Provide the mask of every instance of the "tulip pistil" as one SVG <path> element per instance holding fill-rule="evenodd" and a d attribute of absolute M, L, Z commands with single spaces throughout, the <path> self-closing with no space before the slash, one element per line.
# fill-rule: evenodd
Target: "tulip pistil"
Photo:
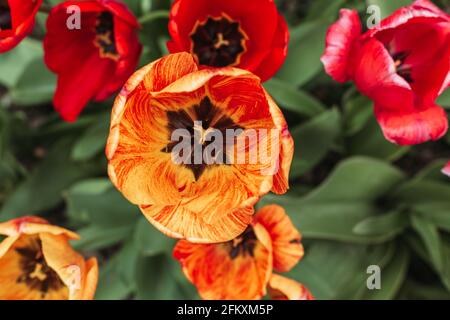
<path fill-rule="evenodd" d="M 198 60 L 199 64 L 216 67 L 220 67 L 233 66 L 238 64 L 241 56 L 245 51 L 245 43 L 247 36 L 241 28 L 239 23 L 232 20 L 226 16 L 222 16 L 218 18 L 209 17 L 205 22 L 196 24 L 191 34 L 192 46 L 191 50 Z"/>

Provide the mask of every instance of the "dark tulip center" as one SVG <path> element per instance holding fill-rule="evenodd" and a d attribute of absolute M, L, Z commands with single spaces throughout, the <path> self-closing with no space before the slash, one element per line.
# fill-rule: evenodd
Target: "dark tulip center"
<path fill-rule="evenodd" d="M 409 83 L 413 83 L 413 81 L 411 73 L 411 66 L 404 63 L 409 54 L 405 51 L 400 51 L 402 52 L 396 52 L 394 53 L 390 52 L 391 57 L 393 58 L 396 69 L 396 73 L 404 79 Z"/>
<path fill-rule="evenodd" d="M 192 51 L 196 56 L 200 64 L 209 66 L 218 67 L 232 66 L 238 64 L 241 56 L 245 50 L 245 42 L 247 37 L 240 27 L 239 23 L 231 20 L 226 17 L 216 18 L 209 17 L 205 22 L 197 24 L 191 35 L 192 44 Z"/>
<path fill-rule="evenodd" d="M 8 30 L 12 30 L 12 22 L 11 11 L 7 0 L 0 0 L 0 31 Z"/>
<path fill-rule="evenodd" d="M 42 246 L 41 241 L 37 239 L 33 239 L 29 246 L 15 249 L 20 256 L 19 262 L 22 273 L 17 279 L 17 283 L 24 283 L 32 290 L 36 290 L 40 292 L 43 299 L 48 292 L 53 290 L 57 291 L 65 285 L 54 270 L 50 268 L 45 260 L 42 250 Z"/>
<path fill-rule="evenodd" d="M 229 255 L 231 259 L 235 259 L 240 255 L 244 256 L 248 255 L 252 257 L 254 256 L 254 251 L 257 241 L 258 241 L 255 232 L 251 226 L 245 230 L 243 234 L 236 238 L 228 242 L 229 248 Z"/>
<path fill-rule="evenodd" d="M 195 180 L 198 180 L 207 168 L 209 166 L 229 163 L 226 153 L 226 145 L 230 143 L 227 137 L 227 129 L 238 130 L 243 128 L 239 126 L 219 108 L 213 105 L 209 97 L 205 97 L 198 105 L 194 105 L 186 110 L 174 111 L 167 111 L 169 137 L 170 143 L 164 147 L 161 151 L 165 153 L 169 153 L 176 152 L 178 157 L 188 159 L 188 163 L 183 162 L 183 165 L 190 169 L 194 176 Z M 173 141 L 172 138 L 175 131 L 180 129 L 184 130 L 182 134 L 183 138 L 190 139 L 190 146 L 189 150 L 174 150 L 175 147 L 180 144 L 180 141 Z M 215 135 L 218 134 L 223 138 L 220 144 L 220 148 L 212 148 L 211 155 L 212 159 L 205 158 L 204 150 L 211 144 L 215 142 Z M 195 151 L 200 151 L 201 155 L 200 159 L 195 157 Z M 190 152 L 190 154 L 184 154 L 184 152 Z"/>
<path fill-rule="evenodd" d="M 117 60 L 119 56 L 116 46 L 114 32 L 114 19 L 113 15 L 109 12 L 105 11 L 100 13 L 97 18 L 95 27 L 96 37 L 94 41 L 95 45 L 99 48 L 100 56 L 106 58 Z"/>

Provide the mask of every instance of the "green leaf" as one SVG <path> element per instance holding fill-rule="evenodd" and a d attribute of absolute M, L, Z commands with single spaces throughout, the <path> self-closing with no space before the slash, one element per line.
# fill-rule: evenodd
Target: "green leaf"
<path fill-rule="evenodd" d="M 443 268 L 441 274 L 440 272 L 441 279 L 443 283 L 446 287 L 449 292 L 450 292 L 450 240 L 448 236 L 444 237 L 443 238 L 442 244 Z"/>
<path fill-rule="evenodd" d="M 12 194 L 8 196 L 0 211 L 0 215 L 3 219 L 16 217 L 25 214 L 40 214 L 44 211 L 52 208 L 62 201 L 63 191 L 75 182 L 91 175 L 98 173 L 98 163 L 94 162 L 86 163 L 78 163 L 71 161 L 69 156 L 71 145 L 69 139 L 64 139 L 55 144 L 42 162 L 37 165 L 33 172 L 25 181 L 20 184 Z"/>
<path fill-rule="evenodd" d="M 336 0 L 332 1 L 326 0 L 316 0 L 311 3 L 311 6 L 308 11 L 305 20 L 309 21 L 310 20 L 320 19 L 328 21 L 331 23 L 336 19 L 340 8 L 342 8 L 347 1 L 348 0 Z"/>
<path fill-rule="evenodd" d="M 271 203 L 278 203 L 284 207 L 294 223 L 306 239 L 324 239 L 368 244 L 386 242 L 394 236 L 390 233 L 381 235 L 363 235 L 353 232 L 355 225 L 368 218 L 382 213 L 377 207 L 376 202 L 388 193 L 406 178 L 399 170 L 386 163 L 368 158 L 356 157 L 341 162 L 324 182 L 320 186 L 301 198 L 289 196 L 267 196 L 261 200 L 260 205 Z"/>
<path fill-rule="evenodd" d="M 154 256 L 165 252 L 169 253 L 175 245 L 175 240 L 168 237 L 158 230 L 152 225 L 143 217 L 139 221 L 136 228 L 134 235 L 134 240 L 138 249 L 142 255 L 147 256 Z"/>
<path fill-rule="evenodd" d="M 284 64 L 276 76 L 294 86 L 300 86 L 306 83 L 323 69 L 322 64 L 319 58 L 324 51 L 325 43 L 325 35 L 328 28 L 328 23 L 319 20 L 310 22 L 303 23 L 296 27 L 291 29 L 291 37 L 288 55 Z"/>
<path fill-rule="evenodd" d="M 73 243 L 73 247 L 78 250 L 83 251 L 89 251 L 98 250 L 110 247 L 119 243 L 125 240 L 133 231 L 134 225 L 126 225 L 111 227 L 100 225 L 93 225 L 77 230 L 77 233 L 80 235 L 81 239 Z"/>
<path fill-rule="evenodd" d="M 398 299 L 405 300 L 450 300 L 450 293 L 443 287 L 438 284 L 431 284 L 419 283 L 410 279 L 408 279 L 405 283 L 402 290 L 402 294 Z"/>
<path fill-rule="evenodd" d="M 88 128 L 85 132 L 75 144 L 72 150 L 71 158 L 76 161 L 81 161 L 88 160 L 92 158 L 100 153 L 104 151 L 109 131 L 109 117 L 110 117 L 109 113 L 98 118 L 98 122 L 95 122 L 92 126 Z"/>
<path fill-rule="evenodd" d="M 440 229 L 445 231 L 450 232 L 450 202 L 443 203 L 441 202 L 437 202 L 433 203 L 427 203 L 416 206 L 413 207 L 417 212 L 417 214 L 427 219 L 433 224 Z"/>
<path fill-rule="evenodd" d="M 67 213 L 74 223 L 89 224 L 104 227 L 116 227 L 134 225 L 141 215 L 139 208 L 132 204 L 121 195 L 107 178 L 100 178 L 98 179 L 91 179 L 82 181 L 72 186 L 65 194 L 68 207 Z"/>
<path fill-rule="evenodd" d="M 37 105 L 51 102 L 55 91 L 56 83 L 56 76 L 47 69 L 41 57 L 39 57 L 28 64 L 27 69 L 20 77 L 15 85 L 11 88 L 10 94 L 13 102 L 18 105 L 24 106 Z"/>
<path fill-rule="evenodd" d="M 323 113 L 309 121 L 295 128 L 291 132 L 295 142 L 295 152 L 291 168 L 291 178 L 299 177 L 319 163 L 328 152 L 339 135 L 341 131 L 340 113 L 336 109 L 332 109 Z"/>
<path fill-rule="evenodd" d="M 448 87 L 440 96 L 437 100 L 437 104 L 442 106 L 446 108 L 446 109 L 450 108 L 450 90 Z"/>
<path fill-rule="evenodd" d="M 441 171 L 443 167 L 444 167 L 448 160 L 448 159 L 439 159 L 434 161 L 429 164 L 415 175 L 414 179 L 415 181 L 430 180 L 445 182 L 449 181 L 448 180 L 448 177 L 444 175 Z"/>
<path fill-rule="evenodd" d="M 304 201 L 310 203 L 322 203 L 327 201 L 346 202 L 371 202 L 384 195 L 405 179 L 404 174 L 400 171 L 387 163 L 378 160 L 362 157 L 354 157 L 345 160 L 340 163 L 322 185 L 307 196 Z"/>
<path fill-rule="evenodd" d="M 348 151 L 350 155 L 362 155 L 390 161 L 395 161 L 404 155 L 411 147 L 402 147 L 389 142 L 383 135 L 382 131 L 375 118 L 372 116 L 362 129 L 348 139 Z"/>
<path fill-rule="evenodd" d="M 403 184 L 397 189 L 392 193 L 391 197 L 394 201 L 399 202 L 407 203 L 411 205 L 417 206 L 418 208 L 422 205 L 429 203 L 446 203 L 450 201 L 450 186 L 448 183 L 442 182 L 423 180 L 412 180 Z"/>
<path fill-rule="evenodd" d="M 399 234 L 409 225 L 409 221 L 408 217 L 404 212 L 398 211 L 393 212 L 377 216 L 370 217 L 358 223 L 353 229 L 356 234 L 367 235 L 384 235 L 389 234 L 393 236 Z"/>
<path fill-rule="evenodd" d="M 146 300 L 182 299 L 192 299 L 192 290 L 185 290 L 182 284 L 177 279 L 177 269 L 181 269 L 177 262 L 165 255 L 158 255 L 151 257 L 142 257 L 137 266 L 136 278 L 137 288 L 137 299 Z M 187 282 L 186 278 L 184 281 Z"/>
<path fill-rule="evenodd" d="M 107 262 L 101 265 L 99 279 L 95 297 L 96 300 L 113 300 L 126 299 L 136 289 L 135 278 L 136 266 L 139 255 L 136 247 L 132 241 L 127 241 L 121 249 L 114 256 L 110 257 Z"/>
<path fill-rule="evenodd" d="M 366 290 L 367 268 L 370 265 L 379 265 L 381 269 L 390 262 L 395 253 L 395 245 L 371 246 L 367 246 L 344 244 L 340 244 L 329 241 L 315 241 L 306 247 L 306 255 L 300 262 L 287 276 L 303 283 L 312 293 L 315 298 L 320 299 L 360 299 Z"/>
<path fill-rule="evenodd" d="M 443 260 L 441 248 L 441 240 L 437 229 L 435 225 L 428 220 L 419 215 L 412 215 L 411 219 L 412 227 L 418 234 L 422 240 L 434 266 L 437 271 L 440 272 L 443 270 Z"/>
<path fill-rule="evenodd" d="M 362 130 L 372 117 L 374 117 L 372 106 L 373 102 L 365 96 L 359 95 L 354 98 L 348 101 L 344 105 L 344 117 L 345 131 L 346 135 L 350 136 Z"/>
<path fill-rule="evenodd" d="M 139 18 L 139 22 L 141 25 L 148 24 L 149 24 L 159 19 L 168 19 L 169 17 L 169 11 L 165 10 L 154 10 L 156 11 L 151 11 L 144 15 Z"/>
<path fill-rule="evenodd" d="M 0 83 L 9 88 L 14 87 L 21 76 L 26 72 L 28 72 L 28 65 L 37 59 L 42 59 L 43 53 L 42 45 L 40 41 L 35 40 L 28 38 L 26 38 L 16 47 L 12 50 L 1 54 L 0 65 Z"/>
<path fill-rule="evenodd" d="M 319 101 L 305 92 L 297 89 L 289 84 L 281 80 L 272 77 L 272 79 L 264 83 L 264 86 L 273 98 L 279 103 L 281 107 L 287 110 L 297 113 L 301 115 L 310 117 L 319 114 L 327 108 Z"/>

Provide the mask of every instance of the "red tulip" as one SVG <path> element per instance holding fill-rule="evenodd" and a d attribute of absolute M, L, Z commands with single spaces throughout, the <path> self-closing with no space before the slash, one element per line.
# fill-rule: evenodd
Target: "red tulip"
<path fill-rule="evenodd" d="M 364 33 L 361 32 L 361 24 L 356 11 L 343 9 L 340 14 L 340 18 L 328 31 L 326 39 L 326 50 L 321 59 L 328 74 L 341 83 L 352 79 L 360 91 L 374 101 L 375 114 L 387 140 L 402 145 L 411 145 L 441 138 L 448 130 L 448 121 L 445 111 L 434 102 L 438 96 L 448 87 L 450 80 L 450 16 L 443 12 L 428 0 L 419 0 L 410 6 L 401 8 L 385 19 L 377 26 Z"/>
<path fill-rule="evenodd" d="M 42 0 L 0 0 L 0 54 L 13 48 L 31 32 L 34 26 L 35 17 L 42 2 Z"/>
<path fill-rule="evenodd" d="M 75 121 L 82 110 L 91 99 L 98 101 L 104 100 L 121 88 L 131 74 L 135 71 L 141 51 L 141 46 L 138 40 L 137 30 L 139 26 L 137 20 L 123 3 L 113 0 L 89 0 L 85 1 L 66 1 L 54 7 L 51 11 L 47 21 L 47 34 L 44 40 L 45 61 L 50 70 L 58 74 L 58 83 L 53 102 L 56 109 L 66 121 Z M 80 29 L 74 29 L 70 24 L 72 13 L 71 8 L 74 4 L 80 8 Z"/>
<path fill-rule="evenodd" d="M 281 66 L 286 58 L 288 48 L 289 32 L 284 18 L 278 13 L 273 0 L 218 0 L 175 0 L 170 13 L 169 29 L 172 39 L 167 45 L 171 53 L 186 51 L 194 55 L 197 62 L 200 66 L 219 67 L 233 66 L 251 71 L 264 81 L 272 77 Z"/>
<path fill-rule="evenodd" d="M 450 177 L 450 160 L 444 167 L 442 170 L 442 173 L 449 177 Z"/>

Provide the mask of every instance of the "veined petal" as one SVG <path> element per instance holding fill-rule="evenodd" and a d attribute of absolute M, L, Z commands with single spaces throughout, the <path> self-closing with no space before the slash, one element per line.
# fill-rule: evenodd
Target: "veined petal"
<path fill-rule="evenodd" d="M 283 208 L 277 205 L 267 205 L 260 209 L 255 216 L 255 222 L 262 225 L 267 231 L 271 238 L 273 250 L 273 262 L 275 270 L 281 272 L 287 272 L 294 267 L 303 256 L 304 254 L 304 250 L 301 241 L 301 235 L 292 223 L 290 219 Z"/>
<path fill-rule="evenodd" d="M 272 274 L 269 283 L 269 295 L 271 299 L 276 300 L 314 300 L 314 298 L 309 291 L 305 286 L 293 280 L 276 274 Z"/>
<path fill-rule="evenodd" d="M 71 239 L 77 240 L 79 237 L 77 234 L 69 230 L 56 226 L 50 224 L 44 219 L 38 217 L 32 216 L 25 217 L 14 219 L 4 223 L 0 223 L 0 234 L 8 236 L 15 236 L 23 234 L 33 235 L 34 234 L 44 233 L 48 233 L 56 235 L 64 235 Z"/>
<path fill-rule="evenodd" d="M 270 245 L 270 241 L 267 246 L 260 241 L 256 240 L 251 247 L 246 246 L 251 253 L 247 252 L 246 249 L 236 252 L 233 246 L 233 242 L 218 244 L 194 244 L 184 240 L 180 240 L 177 244 L 174 250 L 174 256 L 181 264 L 185 275 L 197 288 L 202 299 L 215 300 L 223 299 L 226 300 L 248 300 L 259 299 L 265 294 L 267 284 L 272 271 L 272 258 Z M 262 228 L 258 228 L 259 237 L 266 239 L 268 235 L 263 235 L 266 231 Z"/>
<path fill-rule="evenodd" d="M 98 277 L 94 275 L 99 273 L 96 271 L 96 262 L 93 260 L 90 261 L 88 270 L 85 260 L 80 254 L 73 250 L 64 236 L 59 235 L 54 235 L 46 233 L 42 233 L 40 236 L 42 243 L 42 250 L 47 263 L 59 276 L 69 290 L 69 300 L 79 300 L 85 298 L 89 298 L 93 296 L 92 289 L 96 287 Z M 92 272 L 89 276 L 88 280 L 88 272 Z M 90 291 L 86 293 L 86 288 Z"/>

